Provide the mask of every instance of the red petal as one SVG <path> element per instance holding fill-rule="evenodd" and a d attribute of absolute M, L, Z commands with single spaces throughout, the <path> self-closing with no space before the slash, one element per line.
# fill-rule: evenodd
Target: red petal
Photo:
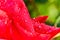
<path fill-rule="evenodd" d="M 33 18 L 34 21 L 42 23 L 46 21 L 48 17 L 49 16 L 39 16 L 41 17 Z"/>
<path fill-rule="evenodd" d="M 32 20 L 31 20 L 30 16 L 27 10 L 27 8 L 25 6 L 24 2 L 22 0 L 7 0 L 5 1 L 5 0 L 0 0 L 1 5 L 0 5 L 0 9 L 6 12 L 6 14 L 4 14 L 4 15 L 2 14 L 2 15 L 0 14 L 0 20 L 2 21 L 0 22 L 1 24 L 0 24 L 0 38 L 4 39 L 5 38 L 9 40 L 50 40 L 55 35 L 60 32 L 60 29 L 57 29 L 49 26 L 50 26 L 46 25 L 44 23 L 42 24 L 42 22 L 45 22 L 47 18 L 47 16 L 39 17 Z M 9 23 L 5 24 L 6 21 Z M 6 15 L 10 17 L 6 17 Z M 0 13 L 1 13 L 1 12 Z M 11 21 L 12 20 L 12 21 Z M 37 30 L 36 30 L 37 29 Z M 56 32 L 56 33 L 55 33 Z"/>
<path fill-rule="evenodd" d="M 4 11 L 0 10 L 0 38 L 3 39 L 10 39 L 11 38 L 10 35 L 10 27 L 7 26 L 9 22 L 9 18 L 8 17 Z"/>
<path fill-rule="evenodd" d="M 22 27 L 25 29 L 27 29 L 29 31 L 34 33 L 34 30 L 32 22 L 29 14 L 26 7 L 25 6 L 24 2 L 21 0 L 6 0 L 6 3 L 5 0 L 4 1 L 2 0 L 0 2 L 1 4 L 0 9 L 4 10 L 3 11 L 7 12 L 7 15 L 12 19 L 15 21 L 17 21 L 21 26 Z M 2 1 L 3 1 L 3 2 L 2 3 Z"/>

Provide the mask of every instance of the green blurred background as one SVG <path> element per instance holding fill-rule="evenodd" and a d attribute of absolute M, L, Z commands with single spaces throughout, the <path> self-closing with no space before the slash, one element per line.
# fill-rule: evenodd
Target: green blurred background
<path fill-rule="evenodd" d="M 60 0 L 24 0 L 25 3 L 29 11 L 32 18 L 42 15 L 44 16 L 44 15 L 48 16 L 48 21 L 47 19 L 46 24 L 53 26 L 53 25 L 59 27 L 60 27 Z"/>
<path fill-rule="evenodd" d="M 24 0 L 25 3 L 29 11 L 31 17 L 33 18 L 41 15 L 46 16 L 48 16 L 48 18 L 46 22 L 46 24 L 53 26 L 55 26 L 60 27 L 60 0 Z M 58 37 L 53 40 L 60 40 L 60 37 Z"/>

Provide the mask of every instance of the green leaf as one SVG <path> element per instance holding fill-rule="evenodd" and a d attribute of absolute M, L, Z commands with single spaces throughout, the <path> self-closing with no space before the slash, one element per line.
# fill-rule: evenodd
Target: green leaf
<path fill-rule="evenodd" d="M 52 22 L 53 24 L 55 22 L 56 18 L 58 15 L 59 14 L 57 9 L 55 5 L 54 4 L 50 5 L 50 7 L 48 8 L 49 12 L 49 16 L 48 14 L 49 18 L 48 20 Z"/>
<path fill-rule="evenodd" d="M 56 21 L 55 24 L 56 26 L 60 26 L 60 16 L 59 16 Z"/>

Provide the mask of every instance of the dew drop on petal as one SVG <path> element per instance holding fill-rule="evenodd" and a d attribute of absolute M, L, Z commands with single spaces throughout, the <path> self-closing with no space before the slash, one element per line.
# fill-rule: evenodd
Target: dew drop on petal
<path fill-rule="evenodd" d="M 27 20 L 24 21 L 27 22 Z"/>

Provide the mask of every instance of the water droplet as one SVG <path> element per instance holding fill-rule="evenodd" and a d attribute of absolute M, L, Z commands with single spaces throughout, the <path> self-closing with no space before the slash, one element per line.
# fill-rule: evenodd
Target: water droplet
<path fill-rule="evenodd" d="M 2 21 L 0 18 L 0 23 Z"/>
<path fill-rule="evenodd" d="M 7 0 L 4 1 L 7 2 Z"/>
<path fill-rule="evenodd" d="M 0 1 L 0 5 L 1 7 L 1 3 Z"/>
<path fill-rule="evenodd" d="M 14 10 L 19 13 L 21 9 L 22 8 L 18 8 L 20 7 L 16 4 Z"/>
<path fill-rule="evenodd" d="M 48 33 L 52 31 L 53 30 L 49 30 Z"/>
<path fill-rule="evenodd" d="M 40 28 L 41 28 L 40 24 L 39 27 Z"/>
<path fill-rule="evenodd" d="M 27 22 L 27 20 L 24 21 Z"/>
<path fill-rule="evenodd" d="M 5 24 L 7 24 L 7 21 L 5 21 Z"/>

